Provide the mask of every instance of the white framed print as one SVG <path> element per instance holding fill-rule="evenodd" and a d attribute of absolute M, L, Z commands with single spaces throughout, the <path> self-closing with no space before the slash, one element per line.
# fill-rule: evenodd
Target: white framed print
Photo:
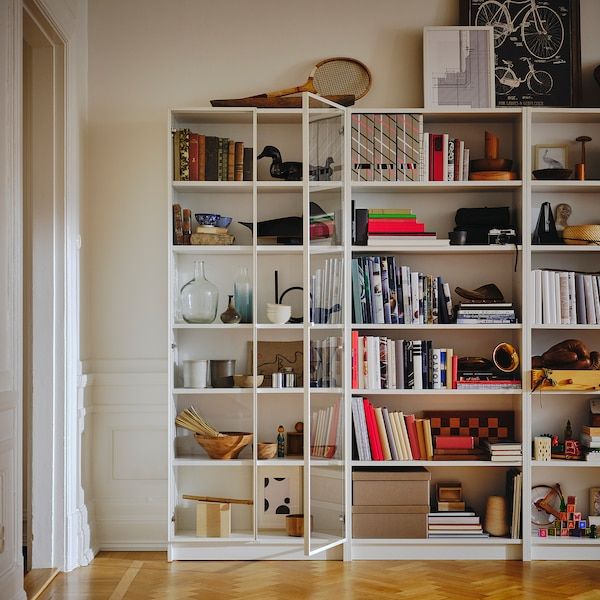
<path fill-rule="evenodd" d="M 302 513 L 302 480 L 301 467 L 267 466 L 258 468 L 258 529 L 286 529 L 285 519 L 286 515 Z"/>
<path fill-rule="evenodd" d="M 535 161 L 536 169 L 568 169 L 568 144 L 542 144 L 535 146 Z"/>
<path fill-rule="evenodd" d="M 428 109 L 495 108 L 494 49 L 493 27 L 457 26 L 447 27 L 425 27 L 423 31 L 424 101 L 424 107 Z"/>

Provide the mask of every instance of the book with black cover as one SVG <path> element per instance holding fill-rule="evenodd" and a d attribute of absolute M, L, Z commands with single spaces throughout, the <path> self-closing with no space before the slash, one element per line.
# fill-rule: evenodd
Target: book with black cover
<path fill-rule="evenodd" d="M 215 136 L 205 136 L 205 181 L 218 181 L 218 138 Z"/>

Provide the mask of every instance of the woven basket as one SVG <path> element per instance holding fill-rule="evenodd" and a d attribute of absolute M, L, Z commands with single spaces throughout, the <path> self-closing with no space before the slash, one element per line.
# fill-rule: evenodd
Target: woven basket
<path fill-rule="evenodd" d="M 574 245 L 586 245 L 591 244 L 600 245 L 600 224 L 586 224 L 588 225 L 566 226 L 563 231 L 563 240 L 565 244 Z"/>

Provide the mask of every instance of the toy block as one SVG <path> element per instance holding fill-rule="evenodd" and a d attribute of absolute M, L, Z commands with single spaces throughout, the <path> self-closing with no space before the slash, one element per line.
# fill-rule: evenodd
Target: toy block
<path fill-rule="evenodd" d="M 548 533 L 546 529 L 544 528 L 542 528 L 538 530 L 539 536 L 544 538 L 548 536 Z"/>
<path fill-rule="evenodd" d="M 569 535 L 569 530 L 567 529 L 561 529 L 560 537 L 568 537 Z"/>
<path fill-rule="evenodd" d="M 568 524 L 568 529 L 573 529 L 575 528 L 575 524 L 574 521 L 569 521 Z"/>
<path fill-rule="evenodd" d="M 573 521 L 574 519 L 574 513 L 568 513 L 568 519 L 569 521 Z"/>
<path fill-rule="evenodd" d="M 575 505 L 576 503 L 576 497 L 574 496 L 568 496 L 567 499 L 567 504 L 571 504 Z"/>
<path fill-rule="evenodd" d="M 557 530 L 553 528 L 549 528 L 548 531 L 548 536 L 554 537 L 556 536 L 556 532 Z"/>
<path fill-rule="evenodd" d="M 560 512 L 560 520 L 562 521 L 566 521 L 567 519 L 567 513 L 565 512 Z"/>
<path fill-rule="evenodd" d="M 582 520 L 579 521 L 579 528 L 582 529 L 586 529 L 587 527 L 587 521 L 582 519 Z"/>
<path fill-rule="evenodd" d="M 574 513 L 575 511 L 575 504 L 573 503 L 568 503 L 567 506 L 567 513 Z"/>
<path fill-rule="evenodd" d="M 561 520 L 561 529 L 567 529 L 568 527 L 568 521 L 566 520 Z"/>
<path fill-rule="evenodd" d="M 582 513 L 580 512 L 576 512 L 575 514 L 574 512 L 574 517 L 573 517 L 575 521 L 580 521 Z"/>

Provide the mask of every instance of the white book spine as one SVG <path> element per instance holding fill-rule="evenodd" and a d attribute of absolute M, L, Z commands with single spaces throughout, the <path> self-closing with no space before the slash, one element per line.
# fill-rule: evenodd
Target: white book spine
<path fill-rule="evenodd" d="M 536 299 L 534 307 L 534 322 L 537 324 L 543 324 L 542 308 L 543 304 L 542 283 L 542 272 L 539 268 L 534 271 L 534 279 L 535 297 Z"/>
<path fill-rule="evenodd" d="M 560 324 L 570 324 L 570 312 L 569 289 L 568 272 L 559 272 L 559 287 L 560 309 Z"/>
<path fill-rule="evenodd" d="M 586 274 L 584 276 L 585 302 L 586 308 L 587 324 L 593 325 L 597 324 L 595 309 L 594 299 L 592 285 L 592 275 Z"/>
<path fill-rule="evenodd" d="M 576 303 L 575 278 L 575 272 L 569 272 L 568 275 L 569 299 L 569 324 L 573 325 L 577 324 Z"/>
<path fill-rule="evenodd" d="M 360 419 L 361 439 L 362 439 L 363 455 L 365 456 L 364 460 L 371 460 L 371 454 L 365 415 L 364 408 L 363 398 L 361 396 L 360 398 L 356 398 L 358 407 L 358 411 Z"/>
<path fill-rule="evenodd" d="M 469 180 L 470 158 L 470 150 L 469 148 L 465 148 L 464 152 L 463 165 L 463 178 L 464 182 Z"/>
<path fill-rule="evenodd" d="M 598 286 L 597 284 L 598 276 L 591 275 L 592 283 L 592 287 L 596 319 L 596 323 L 600 325 L 600 299 Z"/>
<path fill-rule="evenodd" d="M 542 297 L 543 319 L 542 323 L 547 324 L 551 324 L 553 315 L 551 308 L 551 298 L 553 297 L 551 287 L 551 282 L 550 271 L 544 270 L 541 272 L 542 278 Z"/>
<path fill-rule="evenodd" d="M 351 406 L 353 422 L 353 427 L 356 443 L 358 454 L 358 458 L 362 461 L 367 460 L 364 454 L 364 449 L 362 443 L 362 432 L 360 422 L 360 416 L 358 408 L 358 398 L 351 398 Z"/>
<path fill-rule="evenodd" d="M 412 316 L 411 322 L 414 324 L 420 324 L 419 298 L 420 300 L 419 285 L 419 272 L 410 272 L 411 292 Z"/>
<path fill-rule="evenodd" d="M 407 456 L 407 460 L 413 460 L 413 457 L 408 435 L 407 430 L 406 423 L 404 417 L 403 412 L 398 412 L 396 414 L 400 428 L 403 437 L 404 447 L 406 451 Z"/>
<path fill-rule="evenodd" d="M 560 293 L 560 275 L 557 271 L 554 274 L 555 285 L 554 289 L 555 297 L 555 301 L 554 308 L 555 306 L 554 321 L 552 321 L 556 324 L 561 324 Z"/>

